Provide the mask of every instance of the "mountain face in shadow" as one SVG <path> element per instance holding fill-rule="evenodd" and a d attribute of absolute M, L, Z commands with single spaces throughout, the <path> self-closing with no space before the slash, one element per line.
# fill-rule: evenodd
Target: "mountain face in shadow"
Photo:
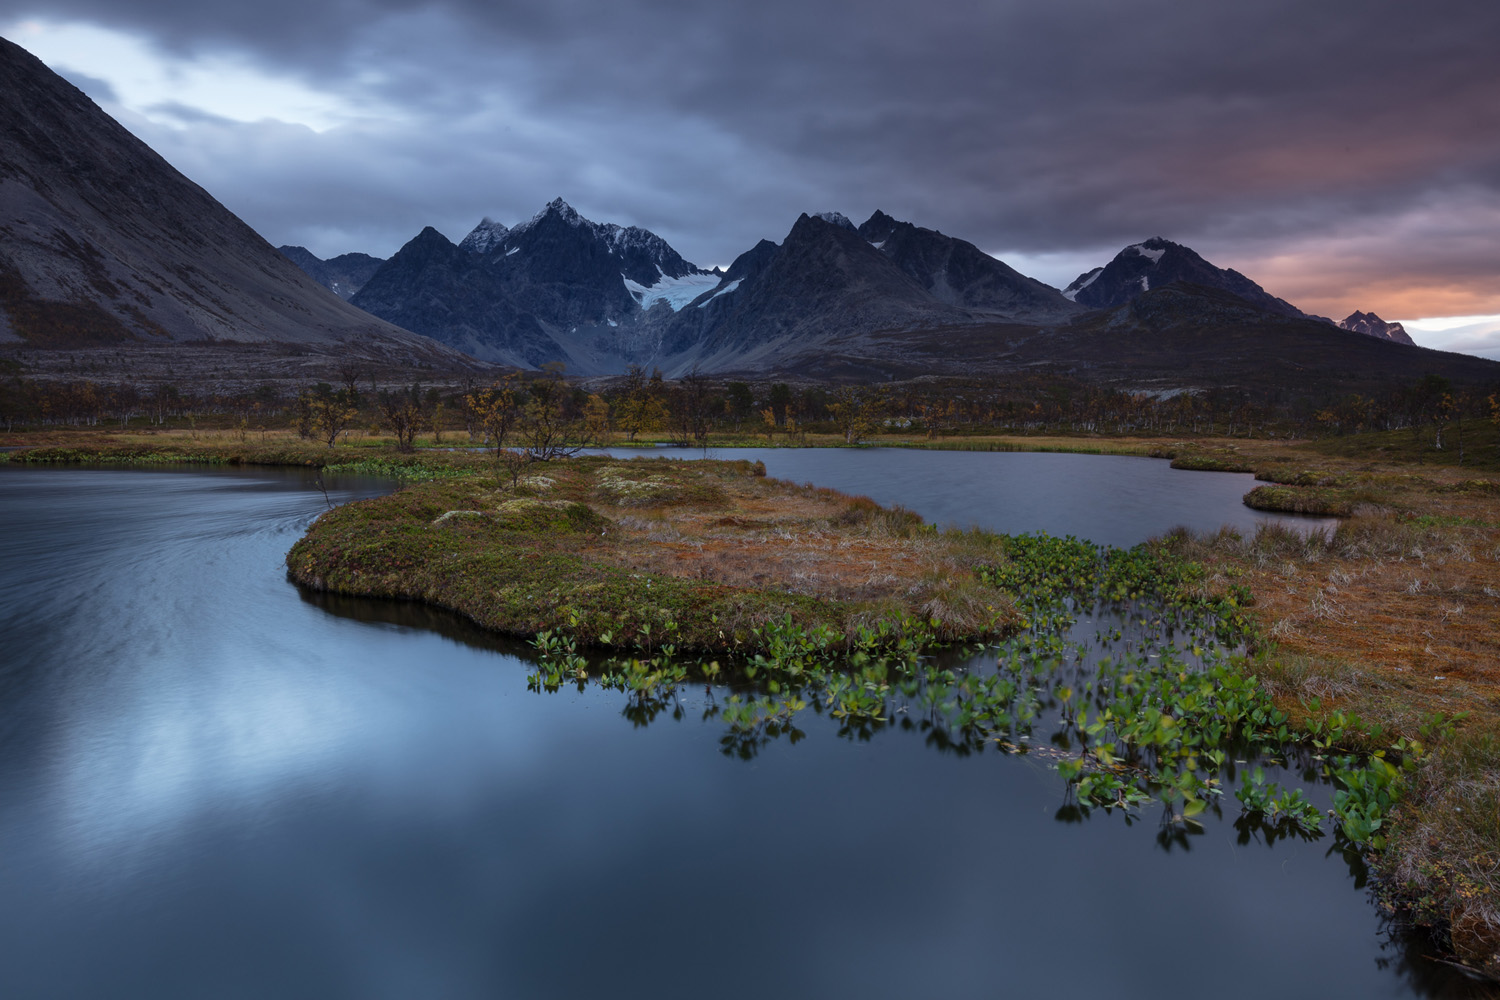
<path fill-rule="evenodd" d="M 790 345 L 803 352 L 827 337 L 930 325 L 1009 319 L 1032 322 L 1058 321 L 1086 311 L 1049 286 L 1028 278 L 963 241 L 877 213 L 860 228 L 838 213 L 799 217 L 782 244 L 763 240 L 722 273 L 694 266 L 649 230 L 590 221 L 559 198 L 515 229 L 486 218 L 457 245 L 431 230 L 423 232 L 377 270 L 350 301 L 376 315 L 484 358 L 529 366 L 560 361 L 576 372 L 614 372 L 632 363 L 678 370 L 769 365 Z"/>
<path fill-rule="evenodd" d="M 23 49 L 0 38 L 0 233 L 0 340 L 43 348 L 195 342 L 276 343 L 327 351 L 354 351 L 395 360 L 459 360 L 453 352 L 346 304 L 309 277 L 228 210 L 97 107 L 90 99 Z"/>
<path fill-rule="evenodd" d="M 342 299 L 347 300 L 357 293 L 383 263 L 384 259 L 357 252 L 345 253 L 323 261 L 304 247 L 283 245 L 276 249 L 320 284 L 332 291 Z"/>

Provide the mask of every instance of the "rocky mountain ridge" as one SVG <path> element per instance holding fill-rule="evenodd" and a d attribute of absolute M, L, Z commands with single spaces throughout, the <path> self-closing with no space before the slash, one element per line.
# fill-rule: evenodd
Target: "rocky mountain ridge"
<path fill-rule="evenodd" d="M 101 110 L 93 101 L 19 46 L 0 38 L 0 212 L 0 342 L 39 348 L 77 348 L 191 342 L 287 345 L 293 349 L 360 354 L 404 361 L 462 360 L 450 350 L 350 306 L 318 284 L 228 210 Z"/>
<path fill-rule="evenodd" d="M 530 220 L 511 228 L 486 217 L 456 245 L 430 229 L 409 243 L 373 274 L 351 301 L 375 314 L 486 359 L 530 367 L 557 361 L 583 373 L 616 372 L 633 363 L 680 371 L 697 364 L 766 364 L 791 337 L 804 349 L 819 338 L 863 331 L 1002 319 L 1026 322 L 1060 322 L 1085 311 L 1052 288 L 1015 271 L 971 244 L 876 212 L 860 227 L 837 211 L 799 217 L 783 244 L 763 240 L 723 272 L 705 270 L 683 259 L 665 240 L 645 229 L 591 221 L 557 198 Z"/>
<path fill-rule="evenodd" d="M 1336 325 L 1340 328 L 1378 338 L 1410 345 L 1414 343 L 1401 323 L 1387 323 L 1373 313 L 1356 311 Z"/>
<path fill-rule="evenodd" d="M 1125 304 L 1154 289 L 1178 282 L 1226 291 L 1268 312 L 1291 317 L 1312 320 L 1380 339 L 1410 345 L 1414 344 L 1400 324 L 1386 324 L 1372 313 L 1356 312 L 1337 324 L 1329 318 L 1306 313 L 1287 302 L 1266 292 L 1260 285 L 1235 270 L 1218 268 L 1190 248 L 1159 237 L 1123 248 L 1108 264 L 1081 274 L 1061 292 L 1074 303 L 1097 308 L 1112 308 Z"/>

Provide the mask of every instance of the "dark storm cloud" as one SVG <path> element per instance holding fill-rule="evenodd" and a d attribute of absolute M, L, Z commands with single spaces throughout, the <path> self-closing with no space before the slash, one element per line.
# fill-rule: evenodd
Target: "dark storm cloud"
<path fill-rule="evenodd" d="M 262 0 L 254 5 L 180 0 L 0 0 L 13 16 L 83 20 L 146 35 L 170 53 L 238 52 L 329 92 L 360 95 L 397 113 L 317 134 L 268 124 L 200 123 L 149 139 L 275 241 L 362 239 L 365 244 L 314 247 L 388 252 L 429 221 L 456 238 L 485 212 L 512 224 L 558 193 L 591 216 L 651 226 L 696 260 L 722 263 L 763 236 L 780 239 L 798 211 L 836 208 L 859 218 L 877 207 L 998 250 L 1030 254 L 1107 253 L 1152 234 L 1167 235 L 1239 268 L 1336 250 L 1329 282 L 1357 267 L 1363 294 L 1457 284 L 1500 313 L 1500 290 L 1476 285 L 1500 273 L 1500 241 L 1473 237 L 1473 221 L 1500 213 L 1500 73 L 1492 49 L 1500 34 L 1500 6 L 1487 0 L 1417 4 L 1372 0 L 1228 2 L 927 2 L 808 0 L 726 4 L 569 0 L 541 3 Z"/>

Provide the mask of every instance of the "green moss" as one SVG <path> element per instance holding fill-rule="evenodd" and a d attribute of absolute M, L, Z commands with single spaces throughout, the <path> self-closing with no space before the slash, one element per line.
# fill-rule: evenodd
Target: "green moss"
<path fill-rule="evenodd" d="M 1353 515 L 1356 499 L 1349 491 L 1327 487 L 1273 485 L 1257 487 L 1246 494 L 1242 501 L 1249 507 L 1260 510 L 1317 515 L 1346 517 Z"/>
<path fill-rule="evenodd" d="M 1213 471 L 1247 473 L 1255 471 L 1254 467 L 1248 460 L 1238 456 L 1195 453 L 1193 454 L 1181 454 L 1171 460 L 1171 467 L 1175 469 L 1198 471 Z"/>

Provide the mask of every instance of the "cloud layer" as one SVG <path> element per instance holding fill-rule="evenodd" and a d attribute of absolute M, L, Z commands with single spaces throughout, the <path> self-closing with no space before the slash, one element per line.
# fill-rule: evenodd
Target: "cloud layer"
<path fill-rule="evenodd" d="M 782 0 L 706 5 L 680 0 L 555 0 L 551 3 L 263 0 L 255 5 L 165 0 L 0 0 L 0 30 L 62 68 L 150 143 L 274 242 L 302 243 L 323 255 L 358 249 L 386 256 L 428 223 L 457 239 L 484 214 L 514 224 L 559 194 L 592 218 L 649 226 L 698 263 L 724 263 L 762 237 L 780 239 L 798 212 L 837 209 L 859 219 L 876 208 L 968 239 L 1059 285 L 1128 243 L 1159 234 L 1188 244 L 1308 310 L 1343 315 L 1357 307 L 1389 315 L 1500 314 L 1500 59 L 1500 6 L 1486 0 L 1416 4 L 1378 0 L 1224 2 L 1073 0 L 1046 4 L 1013 0 Z M 205 66 L 227 66 L 305 91 L 319 118 L 298 118 L 287 95 L 263 118 L 209 105 L 187 84 L 147 105 L 136 100 L 103 50 L 48 51 L 48 30 L 87 24 L 135 38 L 183 82 Z"/>

